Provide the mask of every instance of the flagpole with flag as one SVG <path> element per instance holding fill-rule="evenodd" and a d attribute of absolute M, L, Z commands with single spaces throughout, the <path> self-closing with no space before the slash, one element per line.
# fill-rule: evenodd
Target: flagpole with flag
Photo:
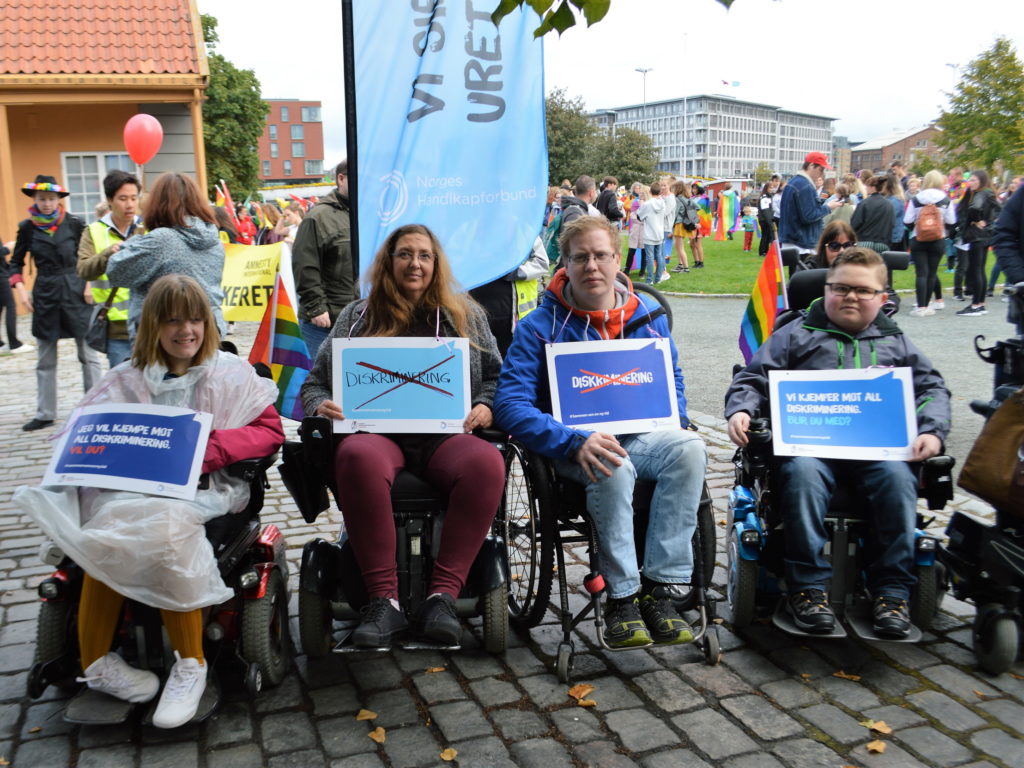
<path fill-rule="evenodd" d="M 788 308 L 788 298 L 786 293 L 780 245 L 777 240 L 772 242 L 760 268 L 748 305 L 741 320 L 739 344 L 745 363 L 749 363 L 755 352 L 770 335 L 779 312 Z"/>

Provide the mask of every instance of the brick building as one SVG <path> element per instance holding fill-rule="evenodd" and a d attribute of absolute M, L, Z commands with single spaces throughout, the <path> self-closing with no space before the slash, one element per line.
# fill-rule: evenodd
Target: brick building
<path fill-rule="evenodd" d="M 264 185 L 284 184 L 293 185 L 320 181 L 324 173 L 324 148 L 321 101 L 304 101 L 296 99 L 266 99 L 270 108 L 265 129 L 257 144 L 260 164 L 259 178 Z"/>
<path fill-rule="evenodd" d="M 939 151 L 933 139 L 940 130 L 933 123 L 926 126 L 888 134 L 872 139 L 852 148 L 850 162 L 853 170 L 865 169 L 880 170 L 888 168 L 893 161 L 902 161 L 908 168 L 916 163 L 922 155 L 936 156 Z"/>

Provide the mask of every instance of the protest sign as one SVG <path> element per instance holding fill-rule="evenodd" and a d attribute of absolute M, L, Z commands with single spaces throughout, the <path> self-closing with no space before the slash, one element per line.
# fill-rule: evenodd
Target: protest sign
<path fill-rule="evenodd" d="M 674 376 L 668 339 L 661 338 L 555 343 L 546 346 L 553 417 L 569 427 L 606 431 L 615 434 L 628 434 L 680 428 Z"/>
<path fill-rule="evenodd" d="M 876 460 L 907 460 L 917 433 L 911 369 L 905 367 L 818 371 L 769 371 L 769 379 L 774 453 L 778 456 L 813 456 L 821 458 Z"/>
<path fill-rule="evenodd" d="M 253 246 L 234 244 L 225 244 L 225 259 L 221 287 L 223 293 L 222 310 L 225 320 L 229 322 L 239 322 L 243 321 L 260 322 L 273 296 L 276 275 L 281 258 L 282 243 Z"/>
<path fill-rule="evenodd" d="M 129 491 L 189 500 L 194 498 L 212 421 L 210 414 L 175 407 L 141 404 L 108 403 L 83 407 L 73 413 L 52 457 L 43 479 L 43 485 L 75 485 Z"/>
<path fill-rule="evenodd" d="M 468 339 L 463 338 L 441 338 L 375 337 L 371 338 L 333 338 L 333 363 L 332 376 L 334 396 L 346 418 L 334 422 L 335 432 L 412 433 L 463 433 L 463 421 L 469 415 L 471 388 Z"/>

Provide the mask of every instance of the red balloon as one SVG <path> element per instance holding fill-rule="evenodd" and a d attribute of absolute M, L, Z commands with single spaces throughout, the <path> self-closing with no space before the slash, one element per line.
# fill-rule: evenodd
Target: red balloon
<path fill-rule="evenodd" d="M 141 165 L 152 159 L 159 150 L 163 140 L 163 131 L 160 122 L 150 114 L 136 114 L 125 123 L 123 135 L 124 143 L 129 155 L 134 162 Z"/>

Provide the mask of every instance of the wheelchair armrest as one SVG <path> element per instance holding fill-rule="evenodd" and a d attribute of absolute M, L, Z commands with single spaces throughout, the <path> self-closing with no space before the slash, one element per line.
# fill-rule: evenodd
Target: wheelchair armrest
<path fill-rule="evenodd" d="M 325 471 L 333 467 L 335 443 L 332 424 L 329 418 L 321 416 L 309 416 L 302 419 L 299 429 L 299 433 L 305 458 L 317 468 Z"/>
<path fill-rule="evenodd" d="M 241 460 L 232 464 L 228 465 L 225 469 L 229 476 L 241 479 L 247 482 L 251 482 L 256 479 L 259 475 L 274 466 L 278 458 L 278 453 L 276 452 L 268 456 Z"/>
<path fill-rule="evenodd" d="M 472 431 L 474 435 L 488 442 L 498 444 L 508 442 L 509 436 L 507 432 L 492 427 L 490 428 L 479 428 Z"/>
<path fill-rule="evenodd" d="M 930 510 L 941 510 L 953 497 L 953 482 L 952 471 L 956 461 L 954 457 L 946 455 L 938 455 L 918 463 L 917 471 L 919 484 L 919 496 L 925 499 L 927 505 Z"/>

